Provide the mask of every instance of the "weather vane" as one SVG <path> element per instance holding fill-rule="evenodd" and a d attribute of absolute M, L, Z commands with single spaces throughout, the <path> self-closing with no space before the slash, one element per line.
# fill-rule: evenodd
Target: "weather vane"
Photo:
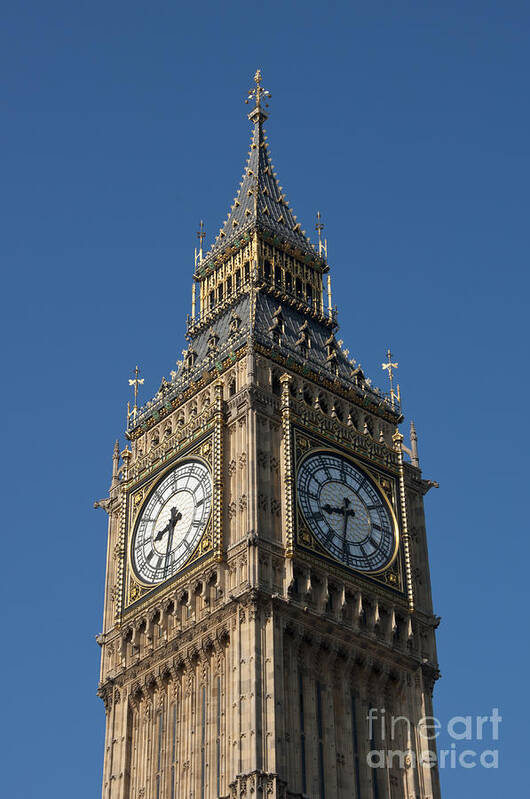
<path fill-rule="evenodd" d="M 324 256 L 327 260 L 327 239 L 322 240 L 322 232 L 324 228 L 320 211 L 317 211 L 317 222 L 315 226 L 315 230 L 317 231 L 318 237 L 319 254 L 321 257 L 324 252 Z"/>
<path fill-rule="evenodd" d="M 129 386 L 133 387 L 134 399 L 134 405 L 132 411 L 130 409 L 130 402 L 128 402 L 127 407 L 127 421 L 132 416 L 135 422 L 138 410 L 137 402 L 138 392 L 138 386 L 144 384 L 144 378 L 139 378 L 140 372 L 138 365 L 136 365 L 133 379 L 129 379 Z"/>
<path fill-rule="evenodd" d="M 261 111 L 261 105 L 262 99 L 268 99 L 272 96 L 270 92 L 261 86 L 262 77 L 260 68 L 255 72 L 254 80 L 257 86 L 248 91 L 248 96 L 245 101 L 247 105 L 253 97 L 255 104 L 255 111 Z M 264 102 L 265 107 L 268 107 L 268 103 Z"/>
<path fill-rule="evenodd" d="M 393 386 L 394 370 L 398 368 L 398 362 L 392 362 L 392 355 L 390 347 L 387 352 L 387 362 L 382 363 L 382 369 L 387 370 L 390 384 L 390 397 L 392 408 L 395 407 L 396 400 L 399 406 L 401 404 L 400 388 L 397 384 L 397 390 L 395 393 Z"/>

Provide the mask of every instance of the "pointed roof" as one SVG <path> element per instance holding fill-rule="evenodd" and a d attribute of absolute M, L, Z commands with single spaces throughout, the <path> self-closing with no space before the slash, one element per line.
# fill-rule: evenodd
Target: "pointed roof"
<path fill-rule="evenodd" d="M 282 241 L 286 241 L 296 248 L 315 256 L 316 250 L 301 228 L 287 201 L 275 174 L 263 125 L 267 117 L 262 105 L 263 98 L 270 97 L 270 93 L 261 87 L 261 74 L 259 69 L 255 76 L 256 88 L 248 93 L 256 102 L 255 108 L 248 116 L 253 125 L 249 154 L 238 192 L 228 216 L 208 253 L 205 256 L 205 261 L 217 254 L 245 232 L 256 229 L 268 231 Z"/>

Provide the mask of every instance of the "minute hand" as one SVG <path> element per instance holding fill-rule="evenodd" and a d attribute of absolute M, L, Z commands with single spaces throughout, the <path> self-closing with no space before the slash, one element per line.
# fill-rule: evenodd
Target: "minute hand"
<path fill-rule="evenodd" d="M 323 506 L 321 509 L 330 514 L 335 513 L 344 516 L 343 527 L 343 554 L 346 558 L 346 540 L 348 520 L 351 517 L 355 516 L 355 510 L 349 507 L 350 505 L 350 500 L 345 496 L 341 507 L 332 507 L 329 503 Z"/>
<path fill-rule="evenodd" d="M 173 506 L 170 512 L 170 518 L 166 526 L 158 532 L 154 540 L 157 541 L 161 539 L 166 532 L 169 532 L 164 565 L 164 576 L 168 566 L 169 557 L 172 547 L 175 527 L 177 523 L 182 518 L 182 514 L 178 511 L 177 507 Z"/>
<path fill-rule="evenodd" d="M 173 536 L 174 532 L 175 524 L 172 524 L 169 533 L 164 565 L 164 577 L 165 577 L 169 563 L 169 559 L 173 543 Z"/>

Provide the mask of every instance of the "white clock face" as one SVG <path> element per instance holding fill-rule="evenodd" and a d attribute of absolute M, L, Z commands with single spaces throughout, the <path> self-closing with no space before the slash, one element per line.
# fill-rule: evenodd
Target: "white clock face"
<path fill-rule="evenodd" d="M 299 504 L 309 528 L 328 553 L 351 568 L 365 572 L 380 572 L 392 562 L 397 549 L 397 531 L 393 516 L 385 500 L 371 478 L 341 455 L 328 452 L 320 452 L 306 458 L 302 463 L 298 473 L 297 482 Z"/>
<path fill-rule="evenodd" d="M 167 579 L 176 573 L 190 557 L 197 545 L 209 519 L 212 500 L 212 484 L 209 469 L 202 463 L 195 460 L 189 460 L 178 465 L 164 477 L 151 494 L 147 503 L 143 509 L 135 527 L 132 546 L 132 556 L 134 568 L 138 576 L 144 583 L 155 584 Z"/>

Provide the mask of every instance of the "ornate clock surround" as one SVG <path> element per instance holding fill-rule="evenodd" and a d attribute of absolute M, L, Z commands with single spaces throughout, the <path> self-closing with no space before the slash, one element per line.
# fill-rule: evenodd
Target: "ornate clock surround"
<path fill-rule="evenodd" d="M 221 463 L 216 454 L 216 434 L 211 432 L 203 438 L 175 452 L 173 456 L 157 469 L 137 481 L 128 488 L 124 496 L 127 546 L 124 556 L 123 612 L 128 611 L 148 595 L 155 595 L 182 579 L 189 579 L 191 573 L 202 566 L 206 559 L 213 558 L 217 560 L 221 558 L 222 538 L 218 529 L 218 518 L 213 508 L 206 526 L 191 556 L 177 573 L 156 585 L 146 585 L 139 581 L 135 574 L 131 558 L 131 550 L 136 523 L 149 497 L 158 484 L 181 462 L 193 459 L 203 462 L 210 470 L 213 489 L 213 503 L 220 503 L 220 475 L 216 473 Z"/>
<path fill-rule="evenodd" d="M 379 573 L 368 573 L 355 570 L 342 563 L 325 550 L 310 530 L 300 510 L 297 493 L 296 480 L 292 485 L 293 496 L 292 501 L 294 513 L 294 539 L 296 552 L 311 560 L 326 564 L 327 569 L 342 577 L 346 575 L 376 583 L 401 595 L 406 596 L 406 579 L 401 534 L 397 550 L 397 555 L 387 568 Z M 400 496 L 398 480 L 399 475 L 388 470 L 384 470 L 360 453 L 342 446 L 335 441 L 332 442 L 294 423 L 292 429 L 293 473 L 297 474 L 301 461 L 310 454 L 325 451 L 334 452 L 355 462 L 375 483 L 391 508 L 397 521 L 401 518 Z"/>

